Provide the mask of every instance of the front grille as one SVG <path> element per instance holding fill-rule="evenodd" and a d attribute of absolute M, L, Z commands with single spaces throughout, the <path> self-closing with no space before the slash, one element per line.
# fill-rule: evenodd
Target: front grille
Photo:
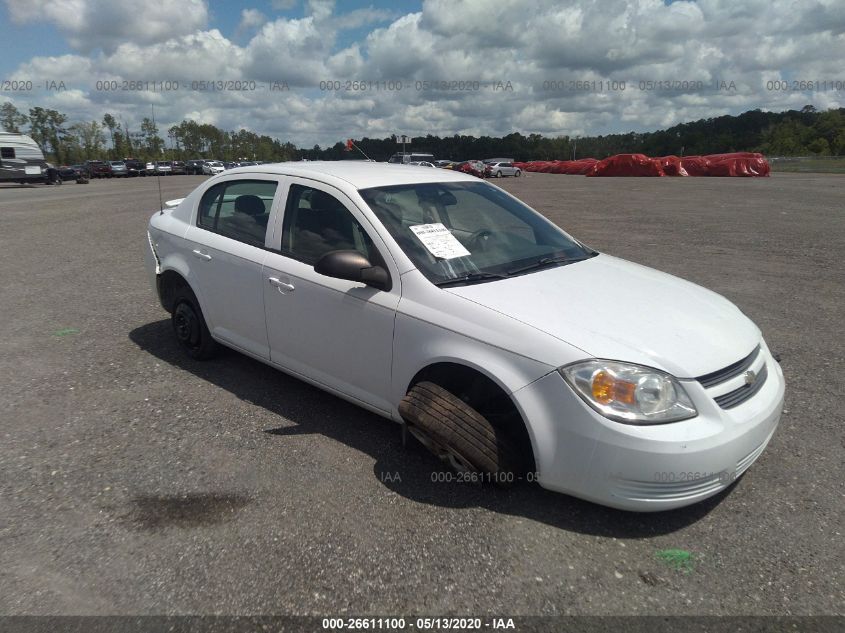
<path fill-rule="evenodd" d="M 760 347 L 758 344 L 754 349 L 747 357 L 722 369 L 697 378 L 695 379 L 706 389 L 715 386 L 733 378 L 743 373 L 752 365 L 760 351 Z"/>
<path fill-rule="evenodd" d="M 764 364 L 758 373 L 754 383 L 745 385 L 723 395 L 713 398 L 722 409 L 729 409 L 738 406 L 752 397 L 761 389 L 767 378 L 767 369 Z"/>

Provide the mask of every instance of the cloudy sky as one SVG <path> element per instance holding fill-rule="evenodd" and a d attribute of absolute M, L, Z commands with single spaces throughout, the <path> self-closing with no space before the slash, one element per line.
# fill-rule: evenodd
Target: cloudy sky
<path fill-rule="evenodd" d="M 242 3 L 211 0 L 5 0 L 0 15 L 0 101 L 11 101 L 24 110 L 36 104 L 66 112 L 72 121 L 99 119 L 108 111 L 135 128 L 154 103 L 160 129 L 188 117 L 230 129 L 246 128 L 307 146 L 366 136 L 537 133 L 552 136 L 652 130 L 685 121 L 759 108 L 777 111 L 812 104 L 819 109 L 842 106 L 845 99 L 845 2 L 841 0 L 708 0 L 665 2 L 661 0 L 427 0 L 423 2 L 302 0 L 257 0 Z M 216 91 L 200 82 L 232 81 Z M 140 91 L 128 82 L 142 82 Z"/>

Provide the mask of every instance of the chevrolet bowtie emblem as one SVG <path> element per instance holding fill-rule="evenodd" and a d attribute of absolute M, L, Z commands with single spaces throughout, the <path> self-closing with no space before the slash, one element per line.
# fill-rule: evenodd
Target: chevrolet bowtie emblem
<path fill-rule="evenodd" d="M 744 374 L 744 378 L 745 384 L 750 386 L 754 384 L 757 380 L 757 374 L 753 370 L 749 370 Z"/>

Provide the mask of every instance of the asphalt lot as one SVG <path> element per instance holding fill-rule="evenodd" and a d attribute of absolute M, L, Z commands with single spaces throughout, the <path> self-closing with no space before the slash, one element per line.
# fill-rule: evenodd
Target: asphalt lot
<path fill-rule="evenodd" d="M 0 187 L 0 319 L 7 331 L 0 343 L 0 614 L 683 614 L 843 614 L 845 601 L 843 570 L 843 415 L 840 400 L 845 390 L 845 339 L 841 326 L 845 304 L 845 175 L 778 174 L 766 179 L 595 178 L 531 174 L 500 183 L 588 244 L 604 251 L 690 279 L 729 297 L 762 328 L 771 348 L 781 354 L 787 381 L 786 413 L 768 451 L 727 493 L 690 508 L 649 516 L 614 511 L 526 485 L 504 490 L 431 482 L 441 465 L 418 446 L 401 447 L 399 427 L 232 351 L 204 364 L 188 360 L 176 348 L 166 316 L 148 285 L 142 261 L 146 222 L 159 203 L 155 178 L 50 187 Z M 181 197 L 204 179 L 192 176 L 162 178 L 163 199 Z M 689 560 L 665 560 L 666 549 L 690 552 Z"/>

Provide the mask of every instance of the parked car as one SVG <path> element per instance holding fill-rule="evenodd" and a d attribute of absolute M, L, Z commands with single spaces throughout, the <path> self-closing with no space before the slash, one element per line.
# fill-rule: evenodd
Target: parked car
<path fill-rule="evenodd" d="M 409 165 L 425 167 L 433 168 L 436 166 L 432 163 L 427 161 L 415 161 L 408 163 Z"/>
<path fill-rule="evenodd" d="M 59 175 L 62 180 L 75 180 L 78 178 L 82 177 L 83 173 L 80 165 L 65 165 L 58 168 Z"/>
<path fill-rule="evenodd" d="M 151 217 L 143 242 L 149 278 L 171 320 L 176 340 L 192 359 L 209 358 L 222 343 L 395 421 L 455 469 L 477 480 L 507 483 L 520 476 L 544 487 L 626 510 L 664 510 L 694 503 L 723 491 L 760 456 L 777 427 L 784 400 L 784 376 L 756 325 L 728 300 L 695 284 L 591 249 L 506 192 L 485 181 L 454 171 L 348 161 L 286 163 L 236 169 L 212 178 Z"/>
<path fill-rule="evenodd" d="M 123 161 L 108 161 L 111 168 L 113 177 L 128 177 L 128 172 L 127 167 Z"/>
<path fill-rule="evenodd" d="M 147 161 L 145 164 L 145 171 L 148 176 L 157 174 L 156 173 L 156 163 L 153 161 Z"/>
<path fill-rule="evenodd" d="M 213 160 L 209 160 L 204 162 L 202 169 L 203 169 L 203 174 L 210 175 L 214 175 L 219 174 L 225 171 L 225 166 L 219 161 Z"/>
<path fill-rule="evenodd" d="M 467 161 L 462 161 L 453 163 L 445 168 L 448 169 L 472 175 L 478 178 L 483 178 L 485 175 L 485 169 L 486 167 L 482 161 L 474 160 L 469 160 Z"/>
<path fill-rule="evenodd" d="M 205 161 L 201 159 L 193 159 L 186 162 L 186 173 L 190 175 L 199 175 L 203 174 L 203 165 Z"/>
<path fill-rule="evenodd" d="M 500 178 L 506 176 L 511 176 L 520 177 L 522 172 L 510 162 L 494 162 L 486 164 L 485 171 L 485 175 L 489 177 L 495 177 Z"/>
<path fill-rule="evenodd" d="M 232 161 L 228 161 L 223 163 L 224 169 L 227 170 L 236 168 L 240 166 L 242 166 L 237 162 Z"/>
<path fill-rule="evenodd" d="M 145 162 L 133 159 L 127 159 L 124 161 L 127 171 L 127 176 L 133 177 L 147 176 L 147 166 Z"/>
<path fill-rule="evenodd" d="M 407 164 L 413 162 L 425 161 L 434 163 L 434 155 L 427 153 L 421 153 L 407 152 L 405 153 L 399 152 L 394 154 L 388 159 L 388 163 Z"/>
<path fill-rule="evenodd" d="M 172 167 L 170 161 L 156 161 L 155 166 L 155 170 L 157 174 L 164 176 L 171 175 L 172 173 Z"/>
<path fill-rule="evenodd" d="M 187 172 L 185 163 L 182 161 L 171 161 L 171 173 L 174 175 L 185 175 Z"/>
<path fill-rule="evenodd" d="M 84 163 L 92 178 L 112 178 L 112 168 L 110 163 L 98 160 L 89 160 Z"/>

